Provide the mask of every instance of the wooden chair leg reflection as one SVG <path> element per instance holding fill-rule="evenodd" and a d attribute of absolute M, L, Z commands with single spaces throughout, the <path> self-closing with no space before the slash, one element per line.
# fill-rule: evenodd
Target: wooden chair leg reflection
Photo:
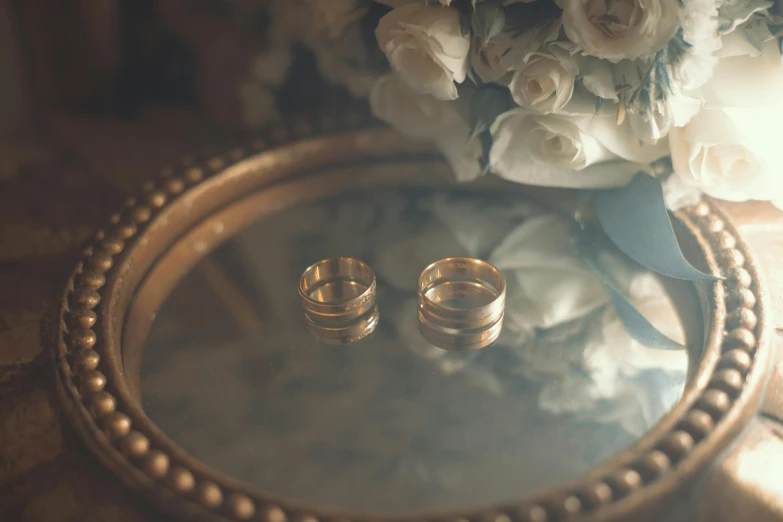
<path fill-rule="evenodd" d="M 240 288 L 234 279 L 228 276 L 223 267 L 217 260 L 208 255 L 198 266 L 197 271 L 207 284 L 221 305 L 232 317 L 243 334 L 249 336 L 257 336 L 264 330 L 264 322 L 257 308 Z"/>

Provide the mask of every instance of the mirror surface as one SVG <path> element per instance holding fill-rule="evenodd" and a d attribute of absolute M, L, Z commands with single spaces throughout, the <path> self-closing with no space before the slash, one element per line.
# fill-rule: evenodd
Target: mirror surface
<path fill-rule="evenodd" d="M 142 403 L 151 420 L 194 457 L 227 474 L 270 492 L 309 503 L 388 513 L 461 508 L 511 500 L 576 477 L 636 441 L 677 402 L 685 385 L 688 361 L 685 349 L 650 349 L 635 341 L 624 327 L 598 279 L 576 255 L 569 220 L 508 191 L 381 187 L 358 190 L 315 202 L 298 205 L 253 224 L 203 259 L 171 294 L 158 313 L 144 347 L 140 378 Z M 486 349 L 466 354 L 444 351 L 427 344 L 418 330 L 415 299 L 418 274 L 429 263 L 448 256 L 470 256 L 489 260 L 503 272 L 508 288 L 505 322 L 499 342 Z M 318 260 L 336 256 L 356 257 L 370 264 L 377 273 L 380 324 L 370 337 L 344 347 L 324 344 L 307 332 L 296 288 L 301 271 Z M 661 282 L 609 251 L 600 254 L 601 263 L 631 301 L 659 330 L 678 342 L 684 342 L 683 328 Z"/>

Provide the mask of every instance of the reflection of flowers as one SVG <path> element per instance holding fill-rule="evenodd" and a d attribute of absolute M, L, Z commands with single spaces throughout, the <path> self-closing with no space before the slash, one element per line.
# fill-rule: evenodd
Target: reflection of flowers
<path fill-rule="evenodd" d="M 510 233 L 492 253 L 488 260 L 504 273 L 509 286 L 506 320 L 509 328 L 525 332 L 554 327 L 581 317 L 607 302 L 607 296 L 600 282 L 577 256 L 571 240 L 570 223 L 554 214 L 545 214 L 527 220 Z"/>
<path fill-rule="evenodd" d="M 630 433 L 641 435 L 678 397 L 656 406 L 656 394 L 678 395 L 684 381 L 685 353 L 647 348 L 632 338 L 612 308 L 606 307 L 594 314 L 575 321 L 560 336 L 545 333 L 528 343 L 515 353 L 521 358 L 518 370 L 522 375 L 542 383 L 539 405 L 542 409 L 558 413 L 586 413 L 595 420 L 620 423 Z M 675 340 L 683 341 L 677 317 L 658 281 L 650 273 L 636 273 L 630 281 L 629 292 L 635 305 L 658 329 Z M 630 384 L 640 378 L 647 379 L 654 370 L 661 370 L 659 377 L 669 378 L 671 382 L 666 385 L 661 383 L 649 397 L 644 390 L 640 393 Z M 616 406 L 607 409 L 608 400 Z"/>
<path fill-rule="evenodd" d="M 498 203 L 492 205 L 478 204 L 473 200 L 464 200 L 438 196 L 429 201 L 428 210 L 434 217 L 424 226 L 414 220 L 408 229 L 396 222 L 397 226 L 409 232 L 397 241 L 379 246 L 374 266 L 379 277 L 394 287 L 411 293 L 415 292 L 419 273 L 429 264 L 443 257 L 464 256 L 482 256 L 489 252 L 515 227 L 518 222 L 535 214 L 535 207 L 519 202 L 508 206 Z"/>
<path fill-rule="evenodd" d="M 396 128 L 402 133 L 415 138 L 432 140 L 452 166 L 458 180 L 463 181 L 476 177 L 481 151 L 480 141 L 476 138 L 470 139 L 470 127 L 467 120 L 467 106 L 461 99 L 444 101 L 413 91 L 408 85 L 395 75 L 384 75 L 374 85 L 370 93 L 370 105 L 375 116 Z"/>
<path fill-rule="evenodd" d="M 435 224 L 378 253 L 379 277 L 390 282 L 413 278 L 410 273 L 398 274 L 400 267 L 410 267 L 410 252 L 418 252 L 423 265 L 446 254 L 485 257 L 502 271 L 508 285 L 504 331 L 498 346 L 484 352 L 465 354 L 443 351 L 427 343 L 417 332 L 413 287 L 406 287 L 411 296 L 394 319 L 396 328 L 411 349 L 445 374 L 460 374 L 489 393 L 502 394 L 514 379 L 522 378 L 540 385 L 539 408 L 557 414 L 570 414 L 603 422 L 620 423 L 628 433 L 638 434 L 645 430 L 676 400 L 684 382 L 685 353 L 646 348 L 631 337 L 611 306 L 602 285 L 577 255 L 568 221 L 553 214 L 533 214 L 522 221 L 494 216 L 499 234 L 488 242 L 482 235 L 493 228 L 470 225 L 480 214 L 468 208 L 443 212 L 449 205 L 441 205 L 435 213 Z M 638 309 L 663 333 L 682 342 L 680 325 L 661 285 L 652 275 L 627 265 L 620 259 L 608 254 L 600 258 Z M 490 361 L 494 351 L 502 351 L 504 360 L 509 361 L 502 373 L 484 360 Z M 656 379 L 652 391 L 637 383 L 648 383 Z"/>

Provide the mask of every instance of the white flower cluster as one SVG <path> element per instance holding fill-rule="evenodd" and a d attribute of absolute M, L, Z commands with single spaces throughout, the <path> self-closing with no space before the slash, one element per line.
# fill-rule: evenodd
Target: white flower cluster
<path fill-rule="evenodd" d="M 487 171 L 524 184 L 580 188 L 621 186 L 656 159 L 671 155 L 674 172 L 667 192 L 673 201 L 688 201 L 688 193 L 701 193 L 727 200 L 771 200 L 783 205 L 783 175 L 778 173 L 777 129 L 783 122 L 783 65 L 780 52 L 781 18 L 771 14 L 771 0 L 325 0 L 309 2 L 319 5 L 319 20 L 341 31 L 373 6 L 379 18 L 374 21 L 376 43 L 388 62 L 390 72 L 377 75 L 369 94 L 373 114 L 410 136 L 434 141 L 451 163 L 460 180 L 469 180 Z"/>
<path fill-rule="evenodd" d="M 601 282 L 576 253 L 569 220 L 525 205 L 484 207 L 471 201 L 456 202 L 440 195 L 428 207 L 434 218 L 413 233 L 404 235 L 397 243 L 379 245 L 375 264 L 380 280 L 411 295 L 391 320 L 405 345 L 444 374 L 462 374 L 480 388 L 494 394 L 509 393 L 508 386 L 519 379 L 540 383 L 539 408 L 553 413 L 583 415 L 597 422 L 620 423 L 630 432 L 640 436 L 678 399 L 687 363 L 686 351 L 649 348 L 636 341 L 626 330 Z M 431 345 L 419 334 L 416 315 L 415 280 L 418 269 L 433 259 L 453 255 L 484 256 L 503 273 L 508 289 L 503 332 L 497 346 L 508 362 L 503 373 L 476 360 L 475 353 L 446 351 Z M 608 266 L 629 299 L 662 333 L 679 342 L 685 341 L 679 318 L 659 280 L 652 273 L 641 271 L 606 251 L 600 261 Z M 653 372 L 669 377 L 674 384 L 659 384 L 652 392 L 641 387 L 640 378 Z M 667 393 L 673 397 L 664 399 L 665 405 L 650 412 L 650 401 Z"/>

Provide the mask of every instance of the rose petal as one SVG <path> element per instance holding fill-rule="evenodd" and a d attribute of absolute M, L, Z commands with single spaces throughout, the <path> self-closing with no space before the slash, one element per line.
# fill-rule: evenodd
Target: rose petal
<path fill-rule="evenodd" d="M 721 59 L 715 68 L 712 80 L 702 88 L 707 108 L 715 107 L 734 106 L 743 107 L 754 106 L 758 107 L 782 103 L 781 96 L 783 92 L 783 69 L 780 62 L 781 54 L 776 41 L 771 41 L 764 44 L 761 54 L 757 57 L 741 54 Z"/>
<path fill-rule="evenodd" d="M 621 186 L 627 183 L 639 169 L 637 165 L 624 161 L 598 161 L 602 158 L 606 160 L 617 157 L 600 147 L 593 138 L 580 134 L 574 124 L 574 119 L 567 120 L 565 116 L 537 116 L 524 109 L 515 109 L 499 116 L 491 127 L 493 142 L 490 152 L 490 169 L 496 174 L 508 180 L 532 185 L 577 188 L 589 188 Z M 571 139 L 577 138 L 588 142 L 587 151 L 591 157 L 584 160 L 586 165 L 595 164 L 582 170 L 576 170 L 549 165 L 544 165 L 533 159 L 526 143 L 533 131 L 541 127 L 537 118 L 562 118 L 574 128 L 549 122 L 548 129 L 564 129 L 569 128 L 568 135 Z"/>
<path fill-rule="evenodd" d="M 392 10 L 381 18 L 375 31 L 379 46 L 386 55 L 392 67 L 415 92 L 430 94 L 441 100 L 453 100 L 459 96 L 454 82 L 463 82 L 467 75 L 470 41 L 468 37 L 462 35 L 458 10 L 449 7 L 440 8 L 428 5 L 411 3 Z"/>

